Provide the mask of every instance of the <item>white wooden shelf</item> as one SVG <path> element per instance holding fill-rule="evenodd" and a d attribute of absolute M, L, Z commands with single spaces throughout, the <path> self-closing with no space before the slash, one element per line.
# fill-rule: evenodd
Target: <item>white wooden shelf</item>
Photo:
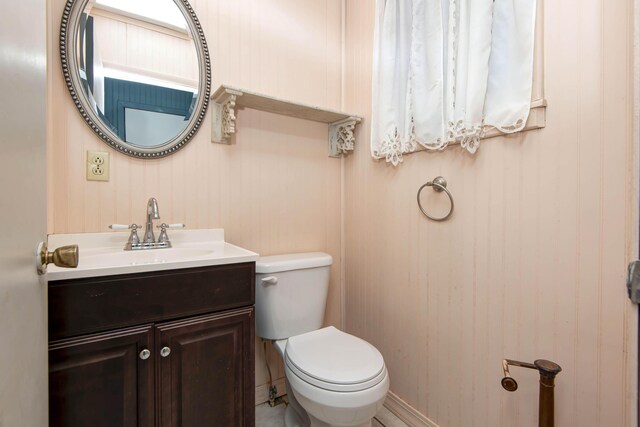
<path fill-rule="evenodd" d="M 235 131 L 236 113 L 236 108 L 249 108 L 307 120 L 325 123 L 329 125 L 328 131 L 329 141 L 329 157 L 340 157 L 353 151 L 355 142 L 354 131 L 357 124 L 361 122 L 362 118 L 356 115 L 332 110 L 324 109 L 309 105 L 286 100 L 222 84 L 211 96 L 212 124 L 212 142 L 228 144 L 232 135 Z"/>

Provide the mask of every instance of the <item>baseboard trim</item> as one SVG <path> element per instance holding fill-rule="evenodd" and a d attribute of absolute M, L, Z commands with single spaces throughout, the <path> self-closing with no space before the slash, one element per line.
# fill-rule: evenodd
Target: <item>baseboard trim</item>
<path fill-rule="evenodd" d="M 269 400 L 269 387 L 268 383 L 256 387 L 255 392 L 255 402 L 256 406 L 266 402 Z M 274 380 L 274 384 L 277 389 L 277 397 L 279 397 L 286 394 L 285 378 Z"/>
<path fill-rule="evenodd" d="M 389 392 L 385 401 L 384 406 L 395 415 L 410 427 L 439 427 L 438 425 L 426 417 L 392 392 Z"/>

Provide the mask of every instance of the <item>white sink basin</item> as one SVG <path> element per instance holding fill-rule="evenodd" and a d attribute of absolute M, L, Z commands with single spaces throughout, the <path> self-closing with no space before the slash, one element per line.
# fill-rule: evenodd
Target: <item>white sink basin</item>
<path fill-rule="evenodd" d="M 68 234 L 50 235 L 48 239 L 49 251 L 68 244 L 79 244 L 79 259 L 78 268 L 74 269 L 61 268 L 50 265 L 47 271 L 47 280 L 57 280 L 126 274 L 227 264 L 256 261 L 260 255 L 228 243 L 224 241 L 224 231 L 219 228 L 209 230 L 176 230 L 169 233 L 173 248 L 124 251 L 124 246 L 128 238 L 128 232 Z"/>
<path fill-rule="evenodd" d="M 157 249 L 147 250 L 110 252 L 98 253 L 90 253 L 85 256 L 81 256 L 79 262 L 79 268 L 87 268 L 105 266 L 131 265 L 131 266 L 148 264 L 187 261 L 213 255 L 215 251 L 213 249 L 201 248 L 169 248 L 165 249 Z"/>

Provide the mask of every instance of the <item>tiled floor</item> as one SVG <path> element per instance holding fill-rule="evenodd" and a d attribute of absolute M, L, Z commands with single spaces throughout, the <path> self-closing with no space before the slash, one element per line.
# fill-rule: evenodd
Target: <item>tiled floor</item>
<path fill-rule="evenodd" d="M 283 419 L 286 406 L 284 403 L 271 408 L 267 402 L 256 407 L 256 427 L 284 427 L 284 421 Z"/>
<path fill-rule="evenodd" d="M 283 417 L 286 406 L 285 404 L 281 404 L 274 407 L 270 407 L 267 402 L 256 407 L 256 427 L 284 427 Z M 385 408 L 383 407 L 373 420 L 372 427 L 407 427 L 407 425 Z"/>

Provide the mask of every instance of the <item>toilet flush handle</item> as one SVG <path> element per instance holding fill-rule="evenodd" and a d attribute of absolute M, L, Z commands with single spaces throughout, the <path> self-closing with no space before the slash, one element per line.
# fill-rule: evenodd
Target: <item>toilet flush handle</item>
<path fill-rule="evenodd" d="M 278 283 L 278 278 L 274 276 L 271 276 L 263 278 L 262 277 L 261 281 L 263 285 L 273 285 Z"/>

